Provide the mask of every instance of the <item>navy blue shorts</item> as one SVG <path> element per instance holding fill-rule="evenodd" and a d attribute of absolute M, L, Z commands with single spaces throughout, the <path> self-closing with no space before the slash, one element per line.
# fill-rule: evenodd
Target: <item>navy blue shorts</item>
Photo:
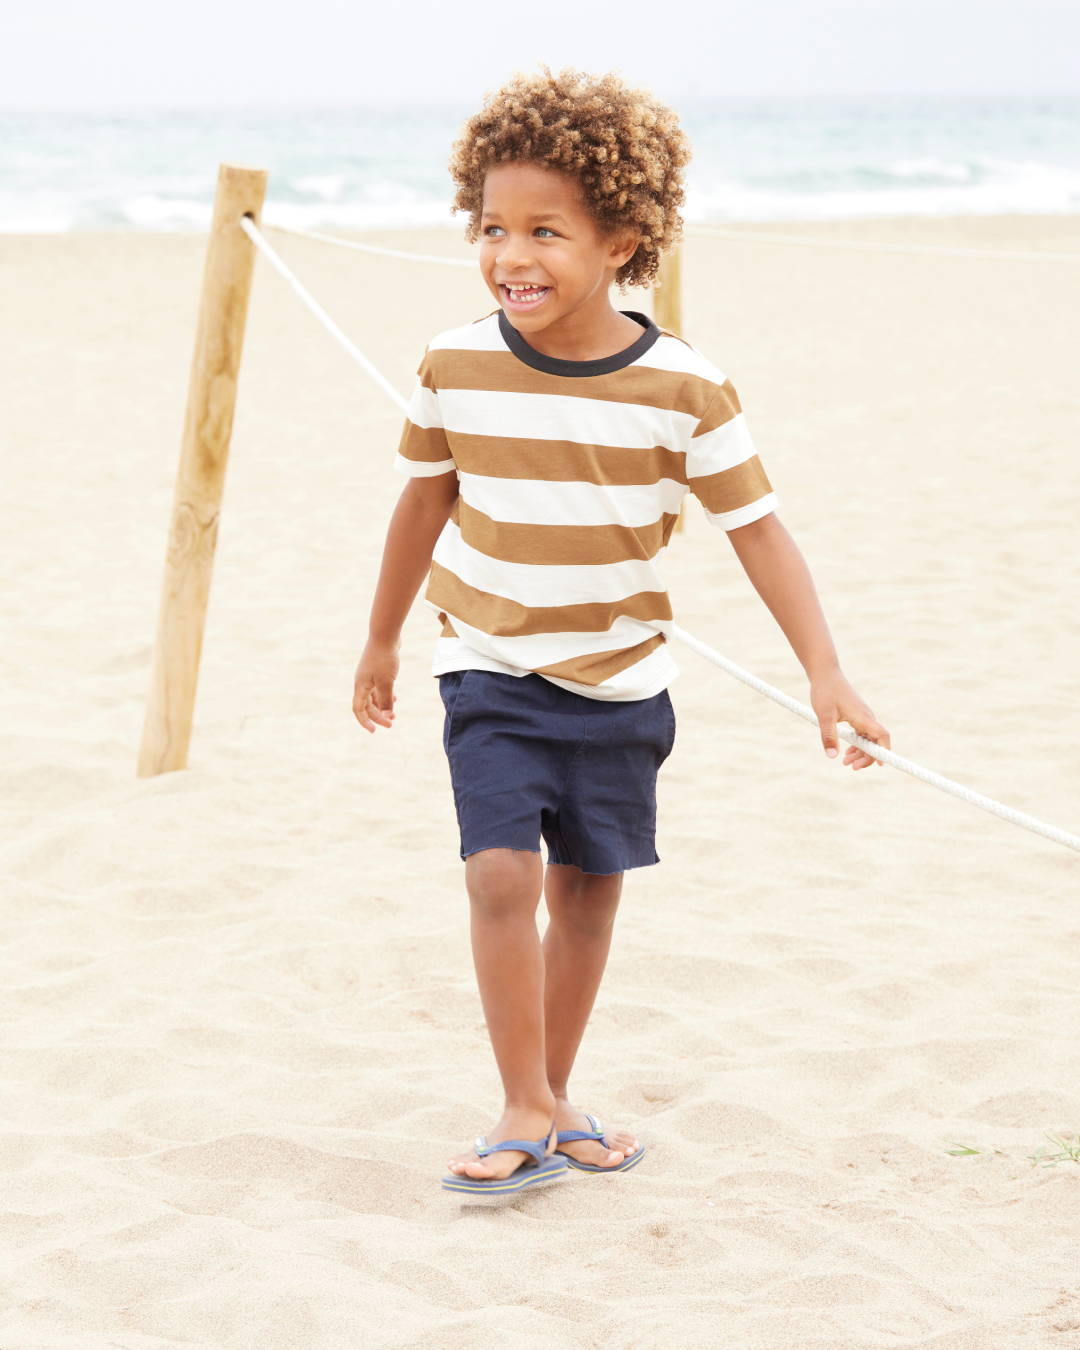
<path fill-rule="evenodd" d="M 445 706 L 444 747 L 448 756 L 461 837 L 461 858 L 493 847 L 539 852 L 541 837 L 547 845 L 549 863 L 573 865 L 585 873 L 608 875 L 659 862 L 655 842 L 657 772 L 673 747 L 676 721 L 667 691 L 633 703 L 597 701 L 565 690 L 534 674 L 522 677 L 470 669 L 440 676 L 440 692 Z"/>

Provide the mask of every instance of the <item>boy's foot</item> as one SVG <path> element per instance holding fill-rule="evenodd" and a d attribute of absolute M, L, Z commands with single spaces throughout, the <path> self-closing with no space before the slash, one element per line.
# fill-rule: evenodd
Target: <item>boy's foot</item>
<path fill-rule="evenodd" d="M 606 1141 L 615 1147 L 609 1148 L 597 1140 L 579 1140 L 559 1145 L 559 1151 L 573 1158 L 579 1162 L 595 1166 L 601 1170 L 618 1168 L 623 1162 L 639 1151 L 640 1145 L 638 1140 L 630 1131 L 606 1129 L 604 1135 Z M 589 1118 L 565 1099 L 557 1099 L 555 1114 L 555 1126 L 558 1131 L 592 1131 L 592 1124 Z"/>
<path fill-rule="evenodd" d="M 485 1136 L 489 1146 L 511 1139 L 533 1141 L 549 1138 L 548 1156 L 554 1152 L 555 1144 L 551 1113 L 519 1108 L 506 1110 L 498 1124 Z M 508 1178 L 525 1161 L 534 1161 L 529 1155 L 517 1150 L 500 1152 L 481 1159 L 473 1148 L 451 1158 L 447 1165 L 451 1173 L 479 1180 Z"/>

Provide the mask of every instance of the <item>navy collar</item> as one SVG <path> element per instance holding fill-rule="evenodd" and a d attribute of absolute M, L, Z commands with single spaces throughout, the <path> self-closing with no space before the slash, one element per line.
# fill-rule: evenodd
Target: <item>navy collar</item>
<path fill-rule="evenodd" d="M 660 329 L 645 315 L 632 311 L 621 311 L 645 330 L 633 344 L 612 356 L 590 361 L 572 361 L 545 355 L 532 348 L 500 309 L 498 316 L 501 335 L 512 353 L 525 364 L 547 374 L 575 378 L 605 375 L 618 371 L 634 363 L 652 347 L 661 335 Z"/>

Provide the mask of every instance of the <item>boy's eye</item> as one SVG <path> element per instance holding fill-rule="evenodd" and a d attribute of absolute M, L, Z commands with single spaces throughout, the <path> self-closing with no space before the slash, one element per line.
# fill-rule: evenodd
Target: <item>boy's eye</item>
<path fill-rule="evenodd" d="M 547 227 L 538 227 L 535 233 L 538 237 L 555 237 L 555 232 Z"/>
<path fill-rule="evenodd" d="M 484 233 L 486 237 L 500 237 L 504 232 L 502 227 L 492 225 L 484 227 Z"/>

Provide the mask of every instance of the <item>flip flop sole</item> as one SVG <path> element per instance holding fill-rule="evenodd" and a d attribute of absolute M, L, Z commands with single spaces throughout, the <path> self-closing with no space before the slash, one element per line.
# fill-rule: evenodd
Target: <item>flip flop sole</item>
<path fill-rule="evenodd" d="M 511 1194 L 539 1184 L 545 1184 L 564 1179 L 567 1168 L 567 1160 L 561 1156 L 548 1158 L 536 1167 L 527 1167 L 524 1163 L 506 1179 L 479 1179 L 448 1174 L 442 1178 L 441 1185 L 445 1191 L 478 1194 Z"/>
<path fill-rule="evenodd" d="M 557 1150 L 557 1155 L 565 1158 L 568 1167 L 577 1170 L 592 1174 L 610 1174 L 621 1173 L 632 1169 L 641 1161 L 645 1153 L 645 1146 L 639 1146 L 638 1150 L 621 1164 L 613 1167 L 608 1167 L 580 1162 L 569 1155 Z"/>

